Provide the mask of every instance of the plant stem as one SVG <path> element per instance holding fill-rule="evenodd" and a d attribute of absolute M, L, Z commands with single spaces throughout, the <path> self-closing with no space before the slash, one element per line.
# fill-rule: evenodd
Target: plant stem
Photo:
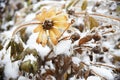
<path fill-rule="evenodd" d="M 62 33 L 59 37 L 58 39 L 61 38 L 61 37 L 64 33 L 67 29 L 68 31 L 68 29 L 71 24 L 70 22 L 69 25 L 67 27 Z"/>
<path fill-rule="evenodd" d="M 41 22 L 37 23 L 38 22 L 33 23 L 29 23 L 18 26 L 13 32 L 12 35 L 13 38 L 15 34 L 22 29 L 28 27 L 28 25 L 35 25 L 42 24 Z M 31 27 L 32 27 L 33 26 L 31 26 Z"/>
<path fill-rule="evenodd" d="M 102 14 L 94 13 L 90 13 L 92 14 L 88 14 L 91 15 L 98 16 L 107 18 L 112 19 L 119 21 L 120 21 L 120 19 L 118 18 L 113 17 L 111 16 L 107 16 Z M 75 13 L 75 15 L 73 16 L 79 17 L 79 15 L 84 15 L 86 13 L 84 12 L 78 12 L 80 13 Z"/>
<path fill-rule="evenodd" d="M 96 65 L 97 67 L 97 65 L 102 66 L 109 67 L 107 68 L 115 69 L 115 67 L 105 64 L 97 63 L 99 64 L 95 63 L 91 63 L 92 65 Z"/>

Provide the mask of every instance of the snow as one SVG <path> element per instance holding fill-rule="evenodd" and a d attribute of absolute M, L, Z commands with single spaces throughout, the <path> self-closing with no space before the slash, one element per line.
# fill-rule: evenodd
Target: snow
<path fill-rule="evenodd" d="M 12 62 L 11 63 L 10 54 L 10 49 L 9 49 L 6 51 L 4 47 L 0 52 L 0 64 L 5 66 L 4 67 L 5 80 L 9 80 L 11 78 L 16 79 L 19 75 L 19 64 L 18 66 L 19 62 L 20 61 Z M 1 61 L 1 56 L 2 58 L 4 55 L 4 57 Z"/>
<path fill-rule="evenodd" d="M 10 21 L 0 27 L 4 28 L 3 29 L 7 30 L 7 27 L 10 25 L 14 25 L 14 21 Z"/>
<path fill-rule="evenodd" d="M 113 47 L 113 45 L 108 41 L 104 42 L 102 44 L 103 47 L 108 47 L 106 48 L 112 49 Z"/>
<path fill-rule="evenodd" d="M 27 46 L 28 46 L 33 49 L 35 48 L 38 52 L 38 54 L 43 60 L 45 56 L 50 52 L 50 48 L 48 46 L 42 47 L 42 45 L 41 44 L 37 44 L 36 41 L 37 36 L 38 36 L 36 32 L 35 34 L 33 34 L 30 36 L 28 41 L 27 42 Z"/>
<path fill-rule="evenodd" d="M 65 41 L 61 41 L 54 47 L 54 51 L 56 55 L 63 54 L 70 55 L 70 50 L 71 44 L 71 40 L 63 40 Z"/>
<path fill-rule="evenodd" d="M 90 66 L 90 70 L 91 69 L 99 75 L 100 75 L 107 79 L 108 80 L 114 80 L 114 77 L 111 71 L 104 68 L 97 67 L 93 66 Z"/>
<path fill-rule="evenodd" d="M 38 26 L 36 25 L 28 25 L 28 27 L 26 29 L 26 33 L 28 34 L 33 32 L 33 30 Z M 32 22 L 31 21 L 31 23 L 32 23 Z M 34 23 L 34 22 L 33 21 L 33 23 Z"/>
<path fill-rule="evenodd" d="M 50 69 L 55 70 L 55 68 L 52 62 L 53 61 L 49 61 L 45 63 L 47 64 L 46 65 L 50 66 Z"/>
<path fill-rule="evenodd" d="M 111 53 L 114 55 L 120 57 L 120 50 L 115 50 Z"/>
<path fill-rule="evenodd" d="M 36 14 L 32 13 L 31 13 L 27 15 L 25 19 L 25 22 L 27 22 L 31 21 L 35 18 Z"/>
<path fill-rule="evenodd" d="M 86 79 L 89 80 L 101 80 L 100 77 L 94 76 L 90 76 Z"/>
<path fill-rule="evenodd" d="M 90 59 L 87 55 L 83 55 L 85 56 L 82 56 L 82 62 L 85 62 L 88 66 L 90 63 Z"/>
<path fill-rule="evenodd" d="M 29 54 L 31 55 L 26 55 L 23 61 L 23 62 L 26 61 L 31 60 L 31 65 L 34 61 L 38 61 L 37 60 L 33 55 L 34 54 Z"/>
<path fill-rule="evenodd" d="M 39 6 L 45 4 L 54 4 L 52 3 L 57 4 L 59 3 L 60 4 L 64 4 L 66 2 L 64 1 L 58 1 L 60 2 L 56 1 L 40 1 L 42 2 L 38 2 L 38 3 L 33 5 L 33 9 L 35 12 L 36 8 L 37 10 Z"/>
<path fill-rule="evenodd" d="M 3 40 L 10 39 L 11 39 L 12 34 L 11 33 L 13 32 L 9 31 L 5 31 L 2 33 L 0 33 L 0 40 L 5 41 Z"/>
<path fill-rule="evenodd" d="M 117 8 L 117 4 L 114 2 L 110 7 L 111 10 L 115 10 Z"/>
<path fill-rule="evenodd" d="M 20 80 L 31 80 L 27 78 L 28 77 L 21 76 L 17 79 Z"/>
<path fill-rule="evenodd" d="M 41 74 L 44 74 L 46 71 L 43 67 L 42 65 L 40 69 L 41 70 Z"/>
<path fill-rule="evenodd" d="M 4 72 L 5 74 L 5 80 L 9 80 L 11 78 L 16 79 L 19 75 L 19 67 L 17 62 L 11 63 L 12 62 L 7 62 L 9 63 L 6 63 Z"/>
<path fill-rule="evenodd" d="M 72 57 L 72 61 L 75 65 L 76 63 L 78 67 L 79 65 L 81 60 L 77 57 Z"/>
<path fill-rule="evenodd" d="M 71 80 L 76 80 L 75 76 L 71 78 L 69 79 Z"/>
<path fill-rule="evenodd" d="M 5 5 L 4 3 L 0 3 L 0 7 L 3 7 L 4 9 Z"/>
<path fill-rule="evenodd" d="M 7 54 L 5 50 L 3 50 L 1 51 L 0 52 L 1 55 L 0 56 L 2 58 L 4 56 L 3 60 L 0 60 L 1 65 L 2 64 L 5 64 L 9 62 L 10 60 L 10 54 L 8 52 Z"/>

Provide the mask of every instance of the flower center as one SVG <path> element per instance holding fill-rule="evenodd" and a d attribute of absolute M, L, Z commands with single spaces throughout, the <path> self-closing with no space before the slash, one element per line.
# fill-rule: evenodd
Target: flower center
<path fill-rule="evenodd" d="M 43 24 L 43 29 L 50 30 L 53 26 L 53 21 L 49 20 L 45 20 Z"/>

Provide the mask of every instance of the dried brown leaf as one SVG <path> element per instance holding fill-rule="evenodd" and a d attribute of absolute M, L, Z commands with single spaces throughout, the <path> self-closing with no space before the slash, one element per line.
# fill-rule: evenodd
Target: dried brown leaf
<path fill-rule="evenodd" d="M 72 74 L 77 74 L 78 73 L 80 69 L 78 65 L 73 63 L 71 67 L 72 69 Z"/>
<path fill-rule="evenodd" d="M 85 80 L 87 80 L 88 77 L 90 73 L 90 70 L 87 70 L 84 75 Z"/>
<path fill-rule="evenodd" d="M 92 40 L 92 36 L 90 35 L 88 35 L 84 37 L 79 40 L 79 45 L 83 44 L 91 40 Z"/>
<path fill-rule="evenodd" d="M 95 46 L 92 50 L 93 52 L 97 54 L 97 53 L 101 53 L 101 49 L 100 46 Z"/>
<path fill-rule="evenodd" d="M 0 43 L 0 50 L 4 49 L 3 48 L 3 47 Z"/>
<path fill-rule="evenodd" d="M 77 33 L 75 33 L 71 35 L 72 42 L 73 42 L 79 39 L 80 37 L 81 36 Z"/>
<path fill-rule="evenodd" d="M 80 54 L 82 54 L 83 50 L 80 48 L 74 50 L 76 51 L 76 52 Z"/>
<path fill-rule="evenodd" d="M 120 56 L 114 56 L 113 58 L 114 62 L 119 62 L 120 60 Z"/>
<path fill-rule="evenodd" d="M 97 33 L 96 32 L 93 36 L 93 38 L 95 41 L 99 41 L 101 38 L 101 36 Z"/>

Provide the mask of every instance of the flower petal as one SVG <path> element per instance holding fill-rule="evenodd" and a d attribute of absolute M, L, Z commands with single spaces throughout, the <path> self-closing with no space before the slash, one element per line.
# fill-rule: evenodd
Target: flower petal
<path fill-rule="evenodd" d="M 47 13 L 47 9 L 45 8 L 43 8 L 41 12 L 42 13 L 40 13 L 36 15 L 36 19 L 42 22 L 45 20 Z"/>
<path fill-rule="evenodd" d="M 44 47 L 47 43 L 47 35 L 45 31 L 44 30 L 42 37 L 42 46 Z"/>
<path fill-rule="evenodd" d="M 56 16 L 51 18 L 54 22 L 57 21 L 58 22 L 62 22 L 67 21 L 67 15 L 63 14 L 60 14 Z"/>
<path fill-rule="evenodd" d="M 65 22 L 54 22 L 54 26 L 57 28 L 65 29 L 70 26 L 69 25 L 69 24 L 66 20 Z"/>
<path fill-rule="evenodd" d="M 39 25 L 39 26 L 35 28 L 33 32 L 35 33 L 39 32 L 43 30 L 42 25 Z"/>
<path fill-rule="evenodd" d="M 56 15 L 56 11 L 55 8 L 51 7 L 53 8 L 49 8 L 51 9 L 47 12 L 46 17 L 46 18 L 50 18 Z"/>
<path fill-rule="evenodd" d="M 59 39 L 60 35 L 61 37 L 61 32 L 57 29 L 55 28 L 50 29 L 53 31 L 57 39 Z"/>
<path fill-rule="evenodd" d="M 51 29 L 49 32 L 49 34 L 50 38 L 53 44 L 56 45 L 58 42 L 54 33 Z"/>
<path fill-rule="evenodd" d="M 36 42 L 39 44 L 40 43 L 41 45 L 42 41 L 42 35 L 44 34 L 41 34 L 45 31 L 41 30 L 38 35 Z"/>

